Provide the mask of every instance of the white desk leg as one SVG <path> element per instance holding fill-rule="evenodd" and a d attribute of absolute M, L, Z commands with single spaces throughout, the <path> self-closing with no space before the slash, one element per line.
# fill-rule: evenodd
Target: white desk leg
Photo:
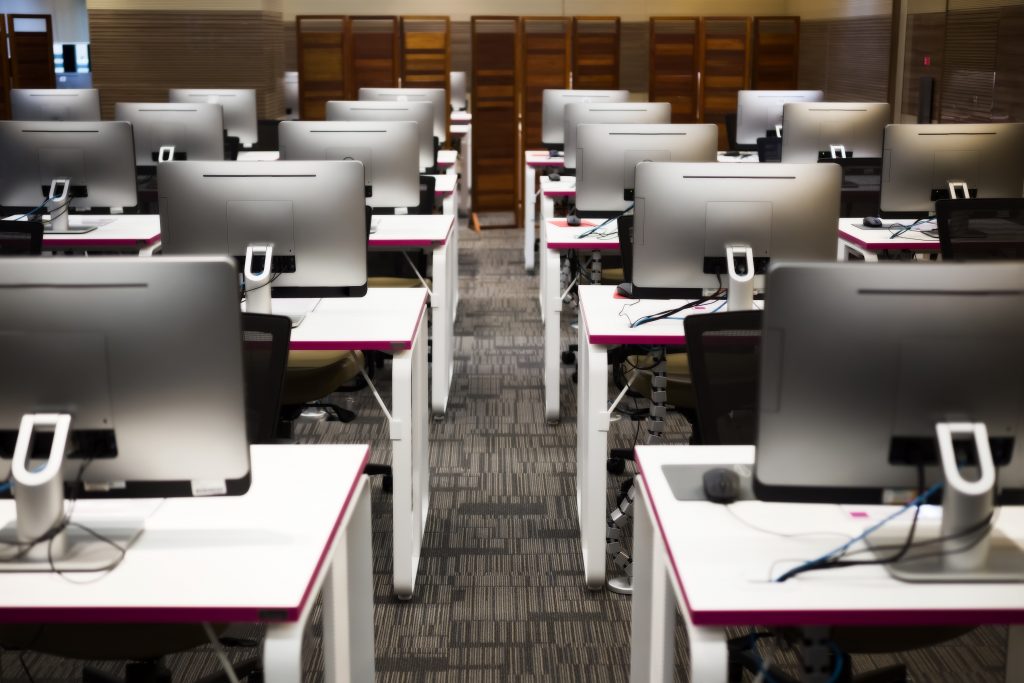
<path fill-rule="evenodd" d="M 673 638 L 675 609 L 671 589 L 668 584 L 666 554 L 660 538 L 656 533 L 641 478 L 637 476 L 634 482 L 639 500 L 635 501 L 634 511 L 633 580 L 631 632 L 631 660 L 630 683 L 670 683 L 673 679 Z"/>
<path fill-rule="evenodd" d="M 370 486 L 364 475 L 358 484 L 350 509 L 339 533 L 344 534 L 323 587 L 323 630 L 325 683 L 354 683 L 373 680 L 375 676 Z"/>
<path fill-rule="evenodd" d="M 524 257 L 525 269 L 532 274 L 535 267 L 535 253 L 534 249 L 536 238 L 536 205 L 535 201 L 536 193 L 535 185 L 536 181 L 536 174 L 535 169 L 524 161 Z"/>
<path fill-rule="evenodd" d="M 689 680 L 702 683 L 728 683 L 728 639 L 724 628 L 700 626 L 693 625 L 684 600 L 677 600 L 688 638 L 691 663 L 691 669 Z"/>
<path fill-rule="evenodd" d="M 391 426 L 393 493 L 393 542 L 394 590 L 399 599 L 409 599 L 413 595 L 424 529 L 429 508 L 429 447 L 427 435 L 428 407 L 426 361 L 425 325 L 420 325 L 411 349 L 394 353 L 392 364 L 392 418 Z"/>
<path fill-rule="evenodd" d="M 544 336 L 543 360 L 545 417 L 549 423 L 558 422 L 560 411 L 560 342 L 561 338 L 560 315 L 562 304 L 558 273 L 560 268 L 560 252 L 546 249 L 541 255 L 544 275 L 542 280 L 545 290 L 541 293 L 542 309 L 547 314 L 543 316 Z"/>
<path fill-rule="evenodd" d="M 837 257 L 839 261 L 849 261 L 851 256 L 855 256 L 859 259 L 870 262 L 874 262 L 878 261 L 878 255 L 853 243 L 843 239 L 839 239 L 838 244 L 838 252 Z"/>
<path fill-rule="evenodd" d="M 538 251 L 540 262 L 540 268 L 538 276 L 538 301 L 541 319 L 544 324 L 546 315 L 545 294 L 548 280 L 552 277 L 548 272 L 548 267 L 546 241 L 546 224 L 542 221 L 538 226 L 538 234 L 539 238 Z M 554 279 L 558 281 L 560 264 L 554 270 Z"/>
<path fill-rule="evenodd" d="M 445 415 L 453 369 L 453 335 L 454 317 L 451 310 L 454 299 L 451 289 L 452 278 L 449 249 L 450 242 L 434 247 L 432 255 L 432 275 L 433 295 L 430 300 L 432 319 L 432 339 L 433 343 L 431 365 L 431 410 L 436 415 Z"/>
<path fill-rule="evenodd" d="M 1009 625 L 1008 630 L 1005 681 L 1009 683 L 1024 681 L 1024 625 Z"/>
<path fill-rule="evenodd" d="M 581 535 L 581 543 L 586 586 L 592 590 L 602 590 L 605 581 L 606 473 L 608 417 L 607 408 L 607 346 L 588 345 L 585 319 L 581 315 L 579 325 L 579 335 L 577 401 L 577 505 Z"/>
<path fill-rule="evenodd" d="M 151 245 L 147 246 L 140 250 L 138 255 L 142 257 L 150 257 L 161 251 L 162 247 L 162 242 L 158 240 L 158 241 Z"/>
<path fill-rule="evenodd" d="M 302 645 L 305 628 L 305 622 L 268 623 L 263 646 L 263 677 L 269 683 L 301 683 L 303 679 Z"/>
<path fill-rule="evenodd" d="M 459 285 L 459 280 L 460 228 L 458 220 L 456 218 L 451 235 L 449 253 L 449 264 L 451 276 L 451 280 L 450 289 L 452 301 L 451 310 L 452 321 L 453 325 L 456 320 L 460 298 Z"/>
<path fill-rule="evenodd" d="M 456 197 L 458 190 L 458 183 L 456 183 L 456 188 L 450 193 L 443 195 L 442 200 L 442 215 L 454 215 L 456 212 Z"/>

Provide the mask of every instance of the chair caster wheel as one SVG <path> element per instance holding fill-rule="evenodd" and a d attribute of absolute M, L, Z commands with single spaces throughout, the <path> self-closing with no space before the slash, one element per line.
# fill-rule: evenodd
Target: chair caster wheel
<path fill-rule="evenodd" d="M 389 493 L 393 492 L 393 480 L 392 476 L 384 476 L 382 479 L 382 492 Z"/>
<path fill-rule="evenodd" d="M 614 458 L 608 458 L 606 465 L 607 472 L 613 474 L 622 474 L 625 470 L 625 460 Z"/>
<path fill-rule="evenodd" d="M 561 362 L 566 365 L 575 364 L 576 360 L 576 356 L 574 352 L 570 351 L 565 351 L 561 353 Z"/>

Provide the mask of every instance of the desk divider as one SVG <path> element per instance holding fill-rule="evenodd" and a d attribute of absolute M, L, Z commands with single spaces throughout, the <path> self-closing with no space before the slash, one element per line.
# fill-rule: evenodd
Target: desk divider
<path fill-rule="evenodd" d="M 577 89 L 619 89 L 620 35 L 620 17 L 595 17 L 579 16 L 573 18 L 573 55 L 572 88 Z"/>
<path fill-rule="evenodd" d="M 347 50 L 346 66 L 348 70 L 346 81 L 348 85 L 348 99 L 358 100 L 360 87 L 397 87 L 399 82 L 400 61 L 399 44 L 399 20 L 397 16 L 353 16 L 348 18 L 345 43 Z"/>
<path fill-rule="evenodd" d="M 562 17 L 522 17 L 522 66 L 523 92 L 522 113 L 525 150 L 541 148 L 543 89 L 566 89 L 570 87 L 571 47 L 570 19 Z"/>
<path fill-rule="evenodd" d="M 349 90 L 346 75 L 346 44 L 348 17 L 335 15 L 308 15 L 296 17 L 296 43 L 299 80 L 299 110 L 301 120 L 324 120 L 327 100 L 347 100 Z"/>
<path fill-rule="evenodd" d="M 737 112 L 738 91 L 750 87 L 750 63 L 751 19 L 747 17 L 705 17 L 701 23 L 701 35 L 703 78 L 700 109 L 703 121 L 717 124 L 719 128 L 719 149 L 729 149 L 725 120 L 726 114 Z"/>
<path fill-rule="evenodd" d="M 450 18 L 446 16 L 403 16 L 401 20 L 401 38 L 400 43 L 401 65 L 401 87 L 432 88 L 444 88 L 446 92 L 445 102 L 449 101 L 450 90 L 449 75 L 451 68 L 450 43 Z M 450 127 L 450 111 L 446 111 L 446 126 Z M 451 146 L 450 139 L 447 146 Z"/>
<path fill-rule="evenodd" d="M 800 18 L 795 16 L 754 17 L 753 34 L 753 63 L 752 87 L 756 89 L 769 90 L 783 90 L 796 89 L 798 85 L 798 72 L 800 41 Z"/>
<path fill-rule="evenodd" d="M 694 123 L 700 121 L 700 74 L 703 68 L 701 61 L 701 19 L 697 17 L 652 17 L 650 21 L 649 96 L 650 101 L 667 102 L 672 105 L 672 123 Z"/>

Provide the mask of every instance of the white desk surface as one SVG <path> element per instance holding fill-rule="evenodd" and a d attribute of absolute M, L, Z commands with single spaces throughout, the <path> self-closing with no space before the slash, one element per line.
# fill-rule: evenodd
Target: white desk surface
<path fill-rule="evenodd" d="M 411 349 L 419 327 L 422 322 L 428 295 L 424 288 L 397 289 L 385 288 L 370 288 L 364 297 L 309 299 L 273 299 L 272 310 L 276 313 L 302 312 L 306 315 L 298 326 L 292 329 L 289 349 L 294 350 L 377 350 L 390 352 Z"/>
<path fill-rule="evenodd" d="M 896 509 L 890 506 L 788 504 L 741 501 L 730 506 L 735 516 L 722 505 L 701 501 L 676 501 L 661 468 L 669 464 L 754 462 L 754 446 L 661 446 L 637 448 L 637 464 L 654 511 L 655 532 L 664 542 L 668 552 L 671 578 L 697 626 L 761 625 L 768 626 L 851 625 L 946 625 L 996 623 L 1024 623 L 1024 590 L 1021 583 L 911 583 L 894 580 L 883 567 L 871 565 L 808 573 L 782 583 L 768 581 L 776 562 L 775 574 L 836 547 L 845 540 L 835 535 L 803 535 L 789 538 L 757 530 L 736 519 L 748 521 L 751 525 L 783 534 L 829 531 L 854 536 Z M 1007 506 L 999 511 L 997 527 L 1020 542 L 1024 537 L 1024 508 Z M 918 524 L 940 523 L 936 516 Z"/>
<path fill-rule="evenodd" d="M 238 152 L 237 161 L 276 161 L 280 159 L 280 151 L 247 151 L 243 150 Z"/>
<path fill-rule="evenodd" d="M 451 111 L 450 117 L 452 124 L 466 124 L 470 123 L 472 119 L 472 115 L 470 112 L 463 110 Z"/>
<path fill-rule="evenodd" d="M 435 196 L 444 196 L 451 195 L 455 191 L 458 180 L 458 176 L 453 174 L 442 174 L 438 175 L 431 175 L 435 180 Z"/>
<path fill-rule="evenodd" d="M 580 226 L 568 226 L 565 218 L 558 218 L 546 220 L 546 239 L 547 248 L 560 251 L 574 249 L 592 251 L 619 251 L 619 244 L 617 230 L 617 220 L 613 220 L 596 232 L 583 238 L 580 235 L 604 223 L 606 219 L 582 219 Z"/>
<path fill-rule="evenodd" d="M 469 132 L 471 124 L 467 123 L 463 124 L 454 124 L 450 125 L 450 131 L 453 136 L 464 136 Z"/>
<path fill-rule="evenodd" d="M 557 181 L 552 181 L 548 179 L 546 175 L 539 175 L 541 190 L 544 196 L 550 197 L 563 196 L 575 196 L 576 192 L 576 178 L 573 176 L 566 176 Z"/>
<path fill-rule="evenodd" d="M 918 229 L 909 231 L 898 237 L 893 238 L 891 230 L 884 228 L 864 228 L 862 222 L 864 218 L 840 218 L 838 228 L 840 238 L 847 240 L 863 248 L 871 250 L 880 250 L 893 249 L 913 251 L 927 251 L 936 252 L 940 250 L 940 243 L 938 239 L 924 234 Z M 893 220 L 883 219 L 883 226 L 889 226 L 895 224 L 909 225 L 914 219 Z M 921 229 L 928 230 L 938 229 L 933 221 L 917 226 Z"/>
<path fill-rule="evenodd" d="M 43 233 L 43 249 L 81 247 L 137 247 L 151 246 L 160 240 L 159 215 L 138 214 L 90 215 L 70 214 L 68 223 L 71 227 L 98 226 L 94 231 L 80 234 L 69 234 Z"/>
<path fill-rule="evenodd" d="M 717 151 L 717 161 L 723 163 L 759 163 L 758 153 L 756 151 L 746 152 L 740 152 L 739 156 L 730 156 L 726 151 Z"/>
<path fill-rule="evenodd" d="M 455 215 L 432 214 L 434 215 L 389 215 L 375 216 L 373 220 L 377 227 L 369 237 L 369 247 L 428 247 L 447 243 L 455 222 Z"/>
<path fill-rule="evenodd" d="M 456 150 L 440 149 L 437 154 L 437 163 L 438 167 L 445 168 L 455 165 L 457 161 L 458 151 Z"/>
<path fill-rule="evenodd" d="M 584 285 L 579 287 L 579 311 L 585 322 L 589 344 L 611 345 L 628 344 L 676 345 L 685 344 L 684 322 L 681 318 L 688 315 L 713 312 L 722 304 L 721 310 L 725 310 L 724 299 L 676 313 L 672 319 L 661 320 L 630 328 L 628 321 L 683 305 L 689 300 L 657 300 L 653 299 L 635 300 L 617 296 L 613 285 Z"/>
<path fill-rule="evenodd" d="M 559 168 L 564 167 L 564 156 L 558 156 L 552 157 L 547 150 L 526 150 L 524 154 L 525 163 L 529 166 L 536 167 L 544 167 Z"/>
<path fill-rule="evenodd" d="M 313 596 L 311 589 L 342 520 L 370 453 L 367 445 L 252 445 L 252 486 L 244 496 L 148 500 L 79 500 L 73 518 L 83 522 L 152 510 L 143 532 L 117 567 L 105 575 L 89 574 L 68 579 L 49 573 L 6 573 L 0 593 L 0 622 L 238 622 L 295 621 Z M 0 501 L 0 521 L 5 524 L 14 518 L 14 501 Z M 91 577 L 91 583 L 73 583 Z"/>

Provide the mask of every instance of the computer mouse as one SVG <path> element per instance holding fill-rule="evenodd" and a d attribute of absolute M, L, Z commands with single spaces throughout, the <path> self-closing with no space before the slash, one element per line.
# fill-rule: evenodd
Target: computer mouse
<path fill-rule="evenodd" d="M 703 473 L 703 487 L 705 496 L 711 503 L 728 504 L 735 502 L 740 496 L 740 477 L 734 470 L 725 468 L 713 468 Z"/>
<path fill-rule="evenodd" d="M 553 182 L 557 182 L 561 180 L 561 177 L 559 173 L 552 171 L 547 174 L 549 180 Z"/>
<path fill-rule="evenodd" d="M 572 227 L 576 227 L 581 225 L 581 221 L 579 216 L 575 214 L 569 214 L 566 218 L 566 225 Z"/>
<path fill-rule="evenodd" d="M 883 226 L 882 220 L 878 217 L 868 216 L 863 219 L 863 225 L 866 227 L 875 228 L 879 228 Z"/>

